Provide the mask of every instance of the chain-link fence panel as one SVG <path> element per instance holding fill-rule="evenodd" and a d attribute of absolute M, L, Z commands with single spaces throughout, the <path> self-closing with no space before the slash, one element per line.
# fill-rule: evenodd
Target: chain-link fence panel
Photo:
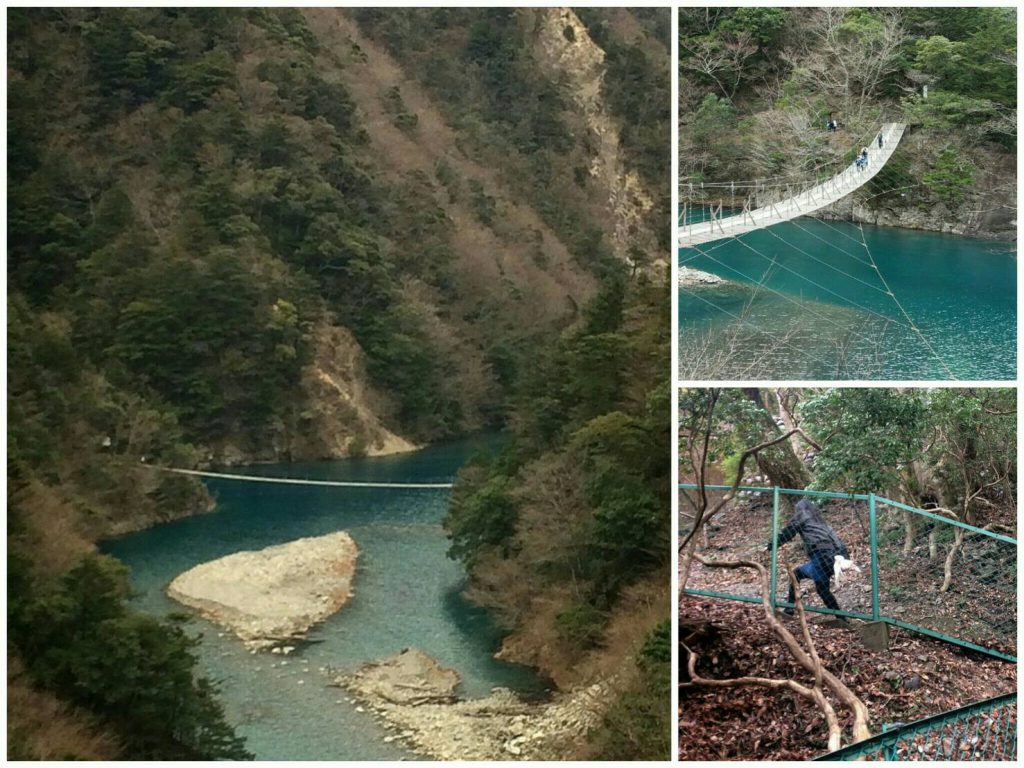
<path fill-rule="evenodd" d="M 787 563 L 794 567 L 807 611 L 871 618 L 871 560 L 867 497 L 844 494 L 743 486 L 729 503 L 707 521 L 698 534 L 696 552 L 707 561 L 751 560 L 763 564 L 772 578 L 770 591 L 776 606 L 784 610 L 794 607 Z M 762 587 L 758 572 L 750 568 L 732 569 L 718 568 L 695 561 L 691 566 L 686 586 L 689 593 L 731 598 L 751 602 L 762 602 Z M 681 530 L 685 536 L 692 527 L 699 497 L 695 485 L 682 485 Z M 725 486 L 707 486 L 708 509 L 713 509 L 729 489 Z"/>
<path fill-rule="evenodd" d="M 756 487 L 744 487 L 700 528 L 695 552 L 707 561 L 751 560 L 765 565 L 771 578 L 771 594 L 775 607 L 791 612 L 794 598 L 786 565 L 794 565 L 806 611 L 876 621 L 916 631 L 1015 662 L 1016 658 L 1017 593 L 1016 574 L 1017 541 L 1013 538 L 870 494 L 866 495 Z M 687 593 L 761 603 L 762 588 L 758 572 L 750 568 L 717 568 L 694 560 L 686 584 Z M 700 499 L 696 485 L 682 484 L 680 509 L 684 537 L 693 526 Z M 707 510 L 714 510 L 729 490 L 729 486 L 706 486 Z"/>
<path fill-rule="evenodd" d="M 696 553 L 707 560 L 722 561 L 753 560 L 769 568 L 770 562 L 766 549 L 771 537 L 774 509 L 772 488 L 743 487 L 722 509 L 706 520 L 697 535 Z M 760 603 L 762 599 L 761 581 L 757 572 L 748 568 L 733 569 L 715 568 L 693 561 L 687 582 L 687 591 L 692 593 L 731 598 Z M 692 517 L 699 503 L 698 491 L 695 486 L 682 486 L 680 510 L 683 517 L 680 529 L 685 537 L 692 527 Z M 725 486 L 707 486 L 707 511 L 715 509 L 728 490 Z M 687 509 L 690 514 L 690 526 L 687 525 Z"/>
<path fill-rule="evenodd" d="M 792 510 L 787 512 L 785 503 L 780 508 L 776 577 L 777 587 L 777 605 L 788 610 L 793 610 L 793 593 L 786 567 L 787 563 L 793 565 L 802 592 L 804 608 L 812 612 L 823 611 L 844 616 L 867 618 L 872 617 L 872 589 L 870 519 L 868 501 L 862 497 L 839 494 L 783 491 L 783 497 L 792 500 Z"/>
<path fill-rule="evenodd" d="M 896 728 L 838 751 L 821 756 L 818 760 L 833 761 L 1015 761 L 1017 753 L 1017 697 L 1014 692 Z"/>
<path fill-rule="evenodd" d="M 903 624 L 967 644 L 1012 656 L 1016 655 L 1017 593 L 1016 575 L 1017 545 L 1014 539 L 884 499 L 877 499 L 877 555 L 879 571 L 879 613 L 894 623 Z"/>

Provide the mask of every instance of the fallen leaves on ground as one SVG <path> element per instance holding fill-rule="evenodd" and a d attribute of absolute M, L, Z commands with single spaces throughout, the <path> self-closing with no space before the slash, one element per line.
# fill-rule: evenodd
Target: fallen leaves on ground
<path fill-rule="evenodd" d="M 811 632 L 823 664 L 849 686 L 868 706 L 873 734 L 881 732 L 883 724 L 908 723 L 1016 689 L 1016 665 L 906 631 L 892 628 L 889 652 L 874 652 L 864 646 L 855 631 L 822 625 L 819 618 L 811 618 Z M 806 760 L 827 752 L 827 730 L 820 710 L 789 692 L 756 687 L 716 689 L 680 687 L 680 760 Z M 793 678 L 810 686 L 814 681 L 796 663 L 767 627 L 761 606 L 724 600 L 683 596 L 680 605 L 680 638 L 699 654 L 698 672 L 704 677 L 727 678 L 750 675 Z M 852 717 L 833 700 L 847 739 Z M 681 649 L 681 682 L 686 682 L 686 651 Z M 799 622 L 794 618 L 783 619 L 799 637 Z"/>

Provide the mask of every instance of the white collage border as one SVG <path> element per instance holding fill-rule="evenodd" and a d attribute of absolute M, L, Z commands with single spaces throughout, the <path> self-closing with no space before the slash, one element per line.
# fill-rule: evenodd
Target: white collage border
<path fill-rule="evenodd" d="M 670 379 L 672 383 L 671 412 L 673 438 L 671 447 L 672 517 L 672 629 L 673 683 L 671 687 L 671 762 L 678 762 L 678 690 L 677 686 L 679 625 L 678 618 L 678 552 L 675 544 L 679 537 L 678 480 L 678 395 L 680 386 L 742 386 L 754 383 L 760 386 L 775 386 L 780 385 L 809 387 L 832 386 L 871 387 L 883 386 L 924 387 L 948 386 L 998 387 L 1017 386 L 1018 414 L 1022 406 L 1021 377 L 1019 370 L 1015 381 L 945 382 L 926 381 L 842 381 L 679 381 L 678 376 L 678 318 L 679 300 L 676 248 L 677 239 L 678 177 L 678 122 L 679 118 L 678 37 L 678 20 L 676 9 L 684 7 L 724 6 L 803 7 L 817 5 L 856 7 L 866 5 L 862 2 L 817 3 L 782 0 L 767 2 L 736 0 L 721 3 L 667 2 L 663 0 L 629 3 L 622 1 L 593 0 L 579 3 L 579 7 L 612 7 L 635 6 L 668 8 L 671 13 L 671 96 L 671 145 L 670 149 L 672 218 L 669 224 L 673 231 L 670 239 L 671 273 L 670 279 L 672 338 Z M 462 2 L 458 0 L 412 0 L 353 2 L 346 0 L 338 2 L 284 2 L 277 0 L 250 2 L 201 2 L 197 0 L 182 0 L 178 2 L 158 2 L 143 0 L 137 3 L 113 2 L 109 6 L 155 7 L 162 6 L 185 7 L 361 7 L 370 6 L 396 8 L 433 7 L 561 7 L 567 3 L 538 0 L 524 0 L 517 2 L 484 3 L 477 0 Z M 46 7 L 97 6 L 97 2 L 43 0 L 39 2 L 6 2 L 5 7 Z M 377 765 L 381 763 L 345 761 L 296 761 L 280 764 L 317 766 L 330 765 Z M 1022 2 L 996 2 L 992 0 L 976 0 L 969 5 L 1021 8 Z M 1021 304 L 1023 268 L 1018 258 L 1017 271 L 1018 316 Z M 914 3 L 883 1 L 869 4 L 876 7 L 908 7 Z M 7 59 L 6 13 L 3 23 L 5 33 L 0 45 Z M 1017 340 L 1018 362 L 1023 335 L 1018 317 Z M 3 420 L 6 427 L 6 376 L 0 386 L 4 391 Z M 1018 190 L 1023 166 L 1018 152 L 1017 165 Z M 1022 443 L 1018 429 L 1017 455 L 1019 464 L 1022 454 Z M 4 190 L 3 220 L 6 224 L 6 184 Z M 918 3 L 918 5 L 944 5 L 948 3 L 936 0 L 932 3 Z M 467 761 L 464 765 L 487 765 L 479 761 Z M 1023 57 L 1018 44 L 1018 71 Z M 6 81 L 4 85 L 4 110 L 6 114 Z M 534 764 L 556 766 L 561 763 L 548 762 Z M 1 129 L 6 142 L 6 119 Z M 1024 605 L 1018 588 L 1018 607 Z M 6 607 L 6 589 L 0 599 Z M 1 322 L 6 333 L 6 312 Z M 662 765 L 666 763 L 636 763 L 640 765 Z M 1018 102 L 1022 91 L 1018 78 Z M 6 718 L 6 696 L 2 707 Z M 713 761 L 694 765 L 711 765 Z M 1018 552 L 1018 573 L 1021 564 Z M 1020 244 L 1020 235 L 1018 231 L 1018 252 Z M 63 765 L 59 761 L 48 764 Z M 6 259 L 4 266 L 6 279 Z"/>

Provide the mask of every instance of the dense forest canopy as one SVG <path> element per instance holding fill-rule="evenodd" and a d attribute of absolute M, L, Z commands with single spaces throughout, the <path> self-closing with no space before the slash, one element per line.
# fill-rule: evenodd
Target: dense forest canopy
<path fill-rule="evenodd" d="M 1011 176 L 1015 164 L 1009 161 L 1016 146 L 1016 10 L 1012 8 L 685 8 L 680 10 L 681 175 L 683 181 L 727 181 L 806 173 L 822 164 L 850 162 L 847 152 L 866 142 L 882 122 L 899 118 L 912 127 L 911 153 L 898 160 L 901 186 L 915 191 L 903 204 L 942 202 L 952 206 L 963 202 L 963 186 L 988 189 L 992 182 L 984 175 Z M 823 130 L 830 116 L 838 121 L 841 135 L 831 143 Z"/>
<path fill-rule="evenodd" d="M 557 70 L 536 42 L 556 11 L 458 10 L 360 11 L 214 8 L 88 9 L 13 9 L 8 15 L 8 437 L 11 682 L 31 706 L 54 706 L 72 739 L 49 746 L 29 713 L 11 727 L 11 756 L 245 757 L 245 750 L 224 722 L 211 684 L 197 675 L 190 637 L 177 623 L 152 621 L 127 609 L 128 577 L 115 561 L 93 554 L 96 538 L 209 508 L 213 502 L 196 481 L 147 473 L 139 462 L 192 466 L 203 461 L 324 456 L 298 439 L 324 421 L 322 384 L 363 393 L 361 402 L 329 410 L 352 455 L 367 451 L 382 429 L 418 444 L 511 424 L 518 436 L 491 483 L 498 497 L 523 482 L 520 468 L 568 450 L 593 453 L 581 486 L 579 547 L 601 554 L 585 604 L 602 613 L 623 587 L 665 563 L 668 500 L 658 484 L 667 433 L 664 388 L 668 299 L 663 287 L 669 199 L 667 13 L 589 10 L 564 22 L 599 57 L 596 126 L 583 118 L 573 71 Z M 643 436 L 621 471 L 640 495 L 636 506 L 611 498 L 614 483 L 590 438 L 574 436 L 589 426 Z M 624 697 L 620 723 L 646 708 L 667 719 L 648 689 L 668 680 L 666 624 L 638 657 L 633 698 Z M 453 549 L 469 563 L 479 552 L 472 516 L 453 511 Z M 497 545 L 516 529 L 517 502 L 490 510 Z M 614 530 L 633 519 L 644 524 L 621 550 Z M 611 564 L 636 555 L 636 567 L 615 584 Z M 620 749 L 665 750 L 661 733 Z M 610 189 L 621 184 L 631 193 L 610 216 Z M 613 157 L 596 138 L 598 129 L 617 135 Z"/>
<path fill-rule="evenodd" d="M 769 483 L 792 488 L 880 494 L 917 506 L 937 506 L 956 511 L 963 520 L 976 524 L 996 523 L 1016 528 L 1016 420 L 1015 391 L 1007 389 L 927 389 L 839 388 L 820 390 L 781 389 L 756 394 L 742 390 L 723 390 L 715 405 L 705 468 L 724 484 L 732 484 L 743 451 L 798 425 L 816 447 L 800 436 L 759 453 L 746 468 L 747 473 L 765 469 Z M 707 430 L 710 390 L 688 389 L 681 399 L 681 478 L 692 483 L 700 472 L 701 447 L 692 442 Z M 797 470 L 784 471 L 778 466 L 800 464 Z"/>

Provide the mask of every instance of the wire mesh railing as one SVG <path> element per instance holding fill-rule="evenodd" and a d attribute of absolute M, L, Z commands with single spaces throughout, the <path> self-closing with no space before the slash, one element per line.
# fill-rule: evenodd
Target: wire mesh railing
<path fill-rule="evenodd" d="M 817 758 L 824 761 L 1015 761 L 1017 753 L 1017 694 L 1010 693 L 937 715 L 906 725 L 900 725 L 878 735 Z"/>
<path fill-rule="evenodd" d="M 877 560 L 880 588 L 878 596 L 880 613 L 896 626 L 909 625 L 928 634 L 957 637 L 974 645 L 1015 655 L 1017 618 L 1017 544 L 1014 539 L 886 499 L 878 499 L 877 522 Z"/>
<path fill-rule="evenodd" d="M 803 604 L 807 611 L 869 621 L 878 621 L 920 633 L 1007 660 L 1016 661 L 1016 574 L 1017 542 L 1013 538 L 873 494 L 854 494 L 751 486 L 738 488 L 738 496 L 701 527 L 697 548 L 706 563 L 695 560 L 690 568 L 685 593 L 761 604 L 761 588 L 758 575 L 750 569 L 717 569 L 713 561 L 755 560 L 769 565 L 772 607 L 791 612 L 795 601 L 786 566 L 793 563 L 800 586 L 808 592 Z M 707 485 L 705 491 L 711 509 L 732 487 Z M 695 484 L 680 484 L 684 494 L 699 490 Z"/>
<path fill-rule="evenodd" d="M 685 183 L 680 185 L 680 245 L 686 247 L 739 234 L 805 215 L 829 206 L 868 183 L 883 169 L 899 142 L 905 128 L 902 123 L 884 124 L 875 141 L 859 150 L 852 150 L 847 164 L 814 178 L 805 178 L 798 182 L 718 183 Z M 743 198 L 742 209 L 735 214 L 727 214 L 722 210 L 726 203 L 735 208 L 738 194 Z M 696 222 L 687 211 L 696 207 L 710 216 L 703 222 Z"/>

